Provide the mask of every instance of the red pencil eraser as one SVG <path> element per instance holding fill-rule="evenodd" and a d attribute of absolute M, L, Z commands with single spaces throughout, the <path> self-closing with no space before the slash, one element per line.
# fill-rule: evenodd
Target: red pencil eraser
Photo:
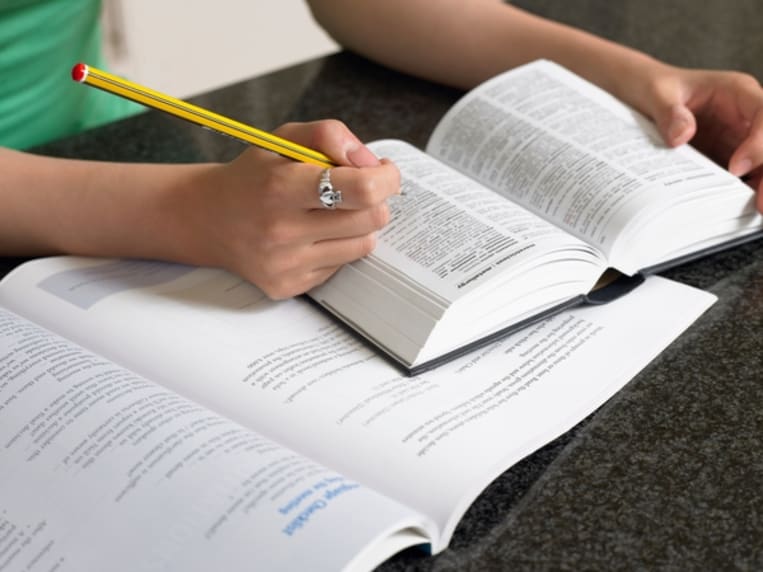
<path fill-rule="evenodd" d="M 77 63 L 72 69 L 71 74 L 74 81 L 80 82 L 84 82 L 84 81 L 88 74 L 88 66 L 82 63 Z"/>

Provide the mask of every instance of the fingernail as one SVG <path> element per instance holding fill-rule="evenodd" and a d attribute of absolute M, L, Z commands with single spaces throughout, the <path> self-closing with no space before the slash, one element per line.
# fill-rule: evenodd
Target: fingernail
<path fill-rule="evenodd" d="M 380 165 L 378 158 L 364 145 L 354 145 L 347 150 L 347 157 L 351 164 L 356 167 L 368 167 Z"/>
<path fill-rule="evenodd" d="M 730 166 L 729 171 L 734 175 L 740 177 L 746 174 L 750 171 L 752 167 L 752 163 L 750 159 L 744 158 L 737 161 L 733 164 L 735 165 Z"/>

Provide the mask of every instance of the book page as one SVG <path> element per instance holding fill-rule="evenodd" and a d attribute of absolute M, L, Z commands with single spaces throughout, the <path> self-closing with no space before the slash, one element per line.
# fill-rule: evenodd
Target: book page
<path fill-rule="evenodd" d="M 0 570 L 48 571 L 177 569 L 182 570 L 252 570 L 252 562 L 271 570 L 295 570 L 308 561 L 314 570 L 339 570 L 372 549 L 390 550 L 364 566 L 376 564 L 405 546 L 423 542 L 424 519 L 353 481 L 257 434 L 9 312 L 0 308 L 0 535 Z M 402 531 L 402 545 L 395 532 Z"/>
<path fill-rule="evenodd" d="M 579 237 L 602 249 L 618 269 L 631 273 L 659 259 L 697 239 L 696 234 L 709 233 L 710 222 L 694 222 L 707 216 L 715 225 L 725 220 L 726 226 L 715 230 L 719 241 L 735 231 L 745 232 L 746 226 L 761 226 L 755 213 L 751 189 L 687 145 L 674 150 L 666 147 L 652 123 L 602 90 L 549 61 L 539 61 L 502 74 L 471 91 L 448 112 L 433 133 L 426 151 Z M 646 236 L 658 233 L 649 253 L 627 251 L 642 242 L 640 237 L 618 238 L 628 225 L 642 225 L 667 211 L 670 215 L 661 228 L 644 230 Z M 671 207 L 694 200 L 691 211 L 671 214 Z M 709 201 L 703 210 L 696 198 Z M 685 226 L 695 232 L 681 237 Z"/>
<path fill-rule="evenodd" d="M 655 277 L 625 297 L 609 304 L 566 312 L 457 361 L 415 378 L 405 377 L 313 307 L 299 300 L 272 303 L 251 285 L 221 271 L 198 269 L 149 287 L 129 287 L 129 278 L 92 288 L 99 266 L 119 264 L 59 257 L 21 266 L 0 288 L 0 298 L 25 314 L 63 330 L 65 334 L 250 428 L 341 473 L 354 482 L 363 482 L 434 519 L 442 534 L 434 549 L 443 549 L 468 504 L 503 470 L 582 420 L 616 392 L 704 311 L 713 301 L 711 294 Z"/>
<path fill-rule="evenodd" d="M 513 265 L 526 271 L 534 260 L 542 259 L 546 264 L 561 259 L 579 259 L 590 277 L 598 278 L 598 274 L 591 271 L 591 265 L 603 265 L 603 259 L 597 250 L 516 204 L 505 200 L 475 181 L 440 163 L 409 144 L 394 140 L 372 142 L 369 146 L 377 155 L 393 159 L 401 171 L 402 195 L 390 200 L 390 223 L 378 233 L 378 244 L 370 258 L 406 276 L 450 302 Z"/>
<path fill-rule="evenodd" d="M 400 170 L 403 194 L 390 199 L 391 222 L 377 234 L 377 246 L 372 254 L 343 267 L 330 280 L 308 292 L 311 297 L 360 330 L 369 338 L 408 366 L 417 365 L 453 351 L 513 323 L 588 293 L 607 267 L 606 257 L 597 249 L 500 196 L 405 142 L 385 139 L 369 145 L 376 154 L 393 159 Z"/>

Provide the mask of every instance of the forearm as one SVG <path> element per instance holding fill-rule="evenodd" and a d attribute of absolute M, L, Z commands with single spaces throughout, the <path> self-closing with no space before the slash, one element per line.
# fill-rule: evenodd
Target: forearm
<path fill-rule="evenodd" d="M 0 148 L 0 205 L 0 255 L 33 255 L 63 253 L 100 256 L 127 256 L 190 261 L 199 252 L 191 249 L 186 253 L 182 243 L 187 241 L 178 220 L 178 205 L 184 191 L 193 187 L 195 181 L 206 167 L 202 165 L 169 165 L 123 164 L 55 159 Z"/>
<path fill-rule="evenodd" d="M 763 212 L 763 91 L 757 79 L 748 74 L 732 71 L 691 69 L 668 65 L 641 52 L 565 25 L 538 17 L 498 0 L 308 0 L 318 21 L 339 43 L 385 65 L 432 80 L 467 89 L 510 68 L 538 59 L 551 59 L 594 83 L 652 119 L 666 143 L 673 147 L 689 142 L 738 176 L 746 176 L 750 185 L 758 191 L 758 208 Z"/>
<path fill-rule="evenodd" d="M 331 211 L 324 209 L 318 194 L 321 167 L 294 161 L 252 146 L 230 162 L 180 165 L 110 163 L 49 158 L 0 148 L 0 255 L 36 255 L 62 253 L 95 256 L 160 259 L 194 265 L 224 268 L 259 286 L 267 295 L 277 299 L 300 294 L 326 280 L 341 266 L 369 254 L 375 243 L 375 234 L 388 222 L 387 198 L 400 192 L 399 172 L 391 162 L 378 159 L 338 120 L 287 124 L 275 130 L 277 135 L 325 152 L 338 166 L 331 170 L 333 183 L 342 191 L 343 200 Z"/>
<path fill-rule="evenodd" d="M 644 54 L 577 29 L 535 16 L 497 0 L 387 0 L 380 2 L 345 0 L 309 0 L 315 17 L 338 42 L 386 65 L 432 80 L 468 88 L 502 71 L 539 58 L 551 59 L 565 66 L 633 105 L 642 109 L 645 95 L 637 91 L 648 86 L 638 78 L 651 77 L 655 68 L 663 65 Z"/>

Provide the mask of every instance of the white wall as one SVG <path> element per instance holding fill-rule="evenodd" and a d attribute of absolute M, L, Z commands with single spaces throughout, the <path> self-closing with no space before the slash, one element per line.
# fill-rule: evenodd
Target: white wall
<path fill-rule="evenodd" d="M 104 0 L 104 17 L 108 54 L 112 70 L 142 84 L 178 97 L 184 97 L 335 51 L 338 46 L 313 22 L 307 5 L 301 0 Z"/>

